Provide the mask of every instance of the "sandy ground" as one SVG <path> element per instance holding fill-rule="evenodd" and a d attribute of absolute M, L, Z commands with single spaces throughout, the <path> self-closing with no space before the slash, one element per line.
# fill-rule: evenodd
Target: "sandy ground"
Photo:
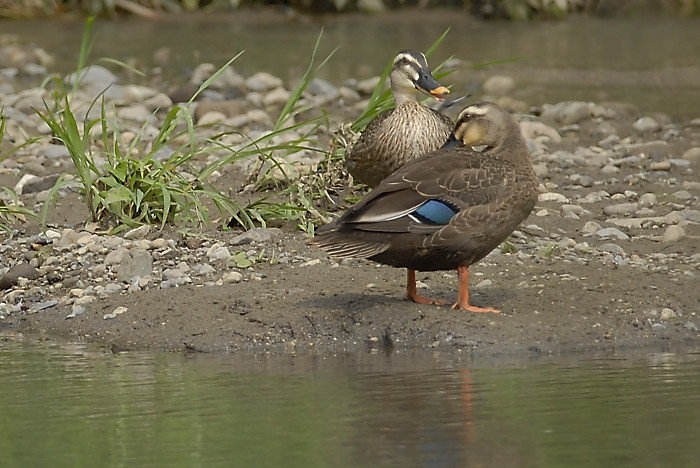
<path fill-rule="evenodd" d="M 573 353 L 640 348 L 663 350 L 678 346 L 700 349 L 698 273 L 682 261 L 690 254 L 700 252 L 697 228 L 682 242 L 664 244 L 652 239 L 633 239 L 618 242 L 624 249 L 644 258 L 663 251 L 666 268 L 641 270 L 628 264 L 617 264 L 598 254 L 580 255 L 558 250 L 544 256 L 537 244 L 522 243 L 519 254 L 495 253 L 471 268 L 472 304 L 500 308 L 501 314 L 476 314 L 439 307 L 415 304 L 404 298 L 405 271 L 358 260 L 339 265 L 317 250 L 305 244 L 305 235 L 287 231 L 266 247 L 288 251 L 304 261 L 285 264 L 262 263 L 255 266 L 256 280 L 247 276 L 240 283 L 217 286 L 190 285 L 168 289 L 154 289 L 127 294 L 115 294 L 92 303 L 85 314 L 66 320 L 70 308 L 60 306 L 32 314 L 13 314 L 2 321 L 2 328 L 12 333 L 100 343 L 118 349 L 186 350 L 206 352 L 231 352 L 239 350 L 298 353 L 307 351 L 331 353 L 363 349 L 453 347 L 491 356 L 519 354 Z M 450 300 L 456 298 L 456 272 L 420 273 L 418 278 L 429 288 L 425 294 Z M 523 225 L 535 223 L 547 232 L 564 232 L 579 238 L 582 221 L 555 216 L 537 217 L 534 213 Z M 213 239 L 228 239 L 238 233 L 213 231 L 203 235 Z M 129 311 L 109 321 L 103 317 L 121 305 Z M 535 211 L 548 205 L 540 202 Z M 521 230 L 529 238 L 528 228 Z"/>

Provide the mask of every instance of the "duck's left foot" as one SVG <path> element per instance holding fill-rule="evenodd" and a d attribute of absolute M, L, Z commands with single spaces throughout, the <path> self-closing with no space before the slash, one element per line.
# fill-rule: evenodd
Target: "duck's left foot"
<path fill-rule="evenodd" d="M 458 302 L 452 306 L 452 309 L 460 310 L 464 310 L 475 313 L 493 313 L 497 314 L 501 312 L 500 310 L 492 308 L 483 308 L 466 304 L 461 304 Z"/>
<path fill-rule="evenodd" d="M 449 302 L 442 300 L 429 298 L 418 294 L 414 292 L 413 294 L 407 292 L 407 297 L 414 302 L 422 304 L 441 306 L 449 305 Z"/>

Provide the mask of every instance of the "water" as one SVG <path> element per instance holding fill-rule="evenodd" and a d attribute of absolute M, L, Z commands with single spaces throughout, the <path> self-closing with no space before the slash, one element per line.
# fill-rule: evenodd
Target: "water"
<path fill-rule="evenodd" d="M 170 18 L 155 22 L 136 19 L 95 22 L 93 58 L 108 57 L 132 63 L 152 76 L 162 72 L 167 84 L 184 80 L 193 67 L 205 61 L 220 65 L 241 51 L 246 51 L 234 66 L 242 72 L 268 71 L 292 83 L 305 71 L 319 32 L 324 29 L 318 58 L 323 58 L 337 47 L 337 52 L 316 75 L 338 84 L 349 78 L 365 78 L 379 74 L 398 51 L 407 48 L 427 49 L 448 27 L 451 31 L 431 60 L 434 65 L 452 55 L 472 65 L 448 78 L 455 92 L 478 94 L 479 86 L 489 75 L 505 73 L 515 77 L 518 84 L 516 96 L 531 105 L 574 99 L 593 101 L 616 100 L 633 103 L 646 111 L 663 111 L 683 120 L 698 117 L 697 104 L 700 100 L 700 54 L 694 53 L 700 43 L 700 18 L 641 17 L 608 19 L 573 16 L 565 21 L 523 23 L 478 21 L 459 11 L 408 11 L 376 16 L 350 15 L 321 16 L 302 21 L 289 21 L 276 14 L 242 12 L 230 15 L 189 16 Z M 74 70 L 80 46 L 82 23 L 66 21 L 8 21 L 0 23 L 0 32 L 15 34 L 25 41 L 37 44 L 56 56 L 55 70 L 64 73 Z M 154 53 L 160 49 L 169 50 L 167 63 L 162 67 L 154 62 Z M 479 67 L 475 65 L 508 60 L 505 64 Z"/>
<path fill-rule="evenodd" d="M 458 353 L 416 352 L 385 354 L 364 353 L 326 357 L 292 356 L 187 355 L 131 352 L 116 354 L 83 345 L 33 344 L 7 340 L 0 343 L 0 445 L 3 467 L 109 467 L 116 466 L 163 467 L 271 466 L 300 467 L 400 466 L 405 467 L 686 467 L 695 466 L 700 456 L 697 440 L 700 436 L 700 354 L 662 353 L 567 358 L 494 360 L 471 358 Z"/>

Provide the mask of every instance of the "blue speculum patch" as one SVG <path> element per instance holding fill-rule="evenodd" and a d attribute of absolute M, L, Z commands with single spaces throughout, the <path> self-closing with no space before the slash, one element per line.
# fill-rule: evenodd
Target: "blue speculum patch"
<path fill-rule="evenodd" d="M 446 225 L 458 211 L 450 204 L 443 201 L 430 199 L 417 209 L 411 213 L 415 217 L 422 222 L 430 224 Z"/>

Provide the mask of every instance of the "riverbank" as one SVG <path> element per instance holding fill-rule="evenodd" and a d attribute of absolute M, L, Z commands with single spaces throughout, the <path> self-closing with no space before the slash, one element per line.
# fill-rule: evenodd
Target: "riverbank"
<path fill-rule="evenodd" d="M 700 346 L 700 291 L 696 288 L 700 267 L 700 119 L 679 122 L 662 113 L 643 113 L 631 103 L 568 101 L 534 107 L 511 96 L 518 90 L 507 76 L 485 82 L 476 100 L 486 96 L 529 116 L 521 120 L 542 185 L 538 206 L 506 245 L 472 268 L 473 303 L 502 309 L 499 315 L 479 315 L 411 303 L 403 298 L 404 272 L 359 260 L 339 263 L 305 244 L 306 235 L 286 226 L 244 232 L 220 230 L 222 222 L 194 236 L 141 228 L 116 236 L 106 236 L 98 226 L 85 224 L 86 208 L 74 191 L 64 189 L 49 216 L 50 230 L 42 234 L 37 227 L 25 228 L 2 243 L 0 266 L 0 328 L 6 333 L 100 343 L 118 349 L 153 349 L 213 352 L 253 351 L 329 353 L 368 348 L 456 347 L 475 353 L 568 353 L 644 347 Z M 281 79 L 266 73 L 239 75 L 233 68 L 199 103 L 198 121 L 235 125 L 244 134 L 268 131 L 290 91 Z M 64 147 L 44 139 L 1 163 L 0 184 L 14 189 L 27 207 L 40 207 L 57 176 L 72 169 Z M 80 97 L 85 102 L 106 84 L 111 84 L 109 98 L 121 128 L 134 133 L 148 120 L 144 134 L 150 135 L 164 116 L 155 111 L 172 105 L 174 95 L 156 87 L 124 83 L 102 72 L 98 82 L 84 81 Z M 49 135 L 31 108 L 41 106 L 46 91 L 39 88 L 22 89 L 18 83 L 37 66 L 51 69 L 39 56 L 14 72 L 3 74 L 1 86 L 10 137 Z M 342 86 L 319 79 L 305 96 L 306 102 L 329 111 L 330 124 L 313 137 L 314 144 L 327 146 L 330 132 L 359 115 L 373 82 L 350 81 Z M 214 180 L 221 190 L 242 197 L 254 161 L 241 161 L 222 170 Z M 421 273 L 418 278 L 432 296 L 453 299 L 456 293 L 456 272 Z M 318 159 L 298 158 L 293 172 L 299 176 L 316 167 Z M 213 68 L 202 65 L 192 73 L 201 82 Z"/>

